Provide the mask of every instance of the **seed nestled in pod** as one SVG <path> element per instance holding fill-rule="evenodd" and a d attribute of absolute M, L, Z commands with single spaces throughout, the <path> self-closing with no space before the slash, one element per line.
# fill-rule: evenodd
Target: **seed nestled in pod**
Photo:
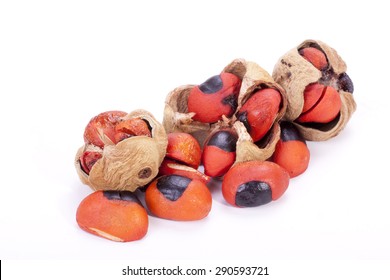
<path fill-rule="evenodd" d="M 293 123 L 284 121 L 280 123 L 281 131 L 281 136 L 276 146 L 276 148 L 272 158 L 273 161 L 285 169 L 289 174 L 291 178 L 295 177 L 305 172 L 308 166 L 310 159 L 310 153 L 305 140 L 300 133 Z"/>
<path fill-rule="evenodd" d="M 237 106 L 237 100 L 241 84 L 241 80 L 234 74 L 224 72 L 219 75 L 214 76 L 210 78 L 202 84 L 193 88 L 190 92 L 188 98 L 188 111 L 195 113 L 193 119 L 205 123 L 214 123 L 222 119 L 222 116 L 231 117 L 236 110 Z"/>
<path fill-rule="evenodd" d="M 127 114 L 126 112 L 118 111 L 108 111 L 99 114 L 91 119 L 87 125 L 85 129 L 84 136 L 84 140 L 86 144 L 91 144 L 98 147 L 103 148 L 105 144 L 112 144 L 116 142 L 115 137 L 116 133 L 115 126 L 120 122 L 121 118 L 125 117 Z"/>
<path fill-rule="evenodd" d="M 91 119 L 86 128 L 84 133 L 85 145 L 78 150 L 75 159 L 75 167 L 82 182 L 88 185 L 95 190 L 126 190 L 133 191 L 139 187 L 147 185 L 158 173 L 159 167 L 166 153 L 167 141 L 167 136 L 163 127 L 149 112 L 142 110 L 137 110 L 128 114 L 117 111 L 111 111 L 103 113 Z"/>
<path fill-rule="evenodd" d="M 234 163 L 236 159 L 236 145 L 238 138 L 237 134 L 232 130 L 224 129 L 226 130 L 218 130 L 213 133 L 205 143 L 203 149 L 202 158 L 202 162 L 204 166 L 204 171 L 206 175 L 213 177 L 219 177 L 224 175 L 230 168 Z"/>
<path fill-rule="evenodd" d="M 96 191 L 85 198 L 80 204 L 77 210 L 76 217 L 77 223 L 82 229 L 90 233 L 115 241 L 127 242 L 141 239 L 146 235 L 148 228 L 148 216 L 146 211 L 137 198 L 133 193 L 126 191 Z"/>
<path fill-rule="evenodd" d="M 222 192 L 223 196 L 228 203 L 234 206 L 241 207 L 253 207 L 262 205 L 268 203 L 281 197 L 287 189 L 289 182 L 289 176 L 286 170 L 275 163 L 266 161 L 249 161 L 236 164 L 226 173 L 222 183 Z"/>
<path fill-rule="evenodd" d="M 238 120 L 242 122 L 251 136 L 254 142 L 256 142 L 263 138 L 265 134 L 269 131 L 275 120 L 278 114 L 280 107 L 281 100 L 281 96 L 279 92 L 275 89 L 269 88 L 259 90 L 252 94 L 248 100 L 244 104 L 240 109 L 236 115 Z"/>
<path fill-rule="evenodd" d="M 284 120 L 293 121 L 305 139 L 317 141 L 326 140 L 336 136 L 343 130 L 356 108 L 356 104 L 352 94 L 354 89 L 352 81 L 346 73 L 347 68 L 345 63 L 337 53 L 336 51 L 321 41 L 307 40 L 281 57 L 275 66 L 273 73 L 273 78 L 285 89 L 288 105 Z"/>
<path fill-rule="evenodd" d="M 172 220 L 185 221 L 200 220 L 207 216 L 211 209 L 212 203 L 212 199 L 211 194 L 204 182 L 177 175 L 168 175 L 160 177 L 152 182 L 148 187 L 145 194 L 146 205 L 152 214 L 158 217 Z"/>
<path fill-rule="evenodd" d="M 221 86 L 223 78 L 222 77 L 232 75 L 238 77 L 240 85 L 237 101 L 237 105 L 232 106 L 236 108 L 232 114 L 223 114 L 217 122 L 211 123 L 207 123 L 196 120 L 194 109 L 190 110 L 189 99 L 191 93 L 196 86 L 192 85 L 187 85 L 176 88 L 168 94 L 164 111 L 164 117 L 163 124 L 167 132 L 187 132 L 194 136 L 200 144 L 205 144 L 211 133 L 220 130 L 235 130 L 238 137 L 236 152 L 236 162 L 252 160 L 267 160 L 272 154 L 279 137 L 280 130 L 278 122 L 283 116 L 287 106 L 284 90 L 280 85 L 276 83 L 270 75 L 256 63 L 239 59 L 235 59 L 222 70 L 222 74 L 205 83 L 208 86 L 202 86 L 203 90 L 214 92 Z M 216 101 L 208 105 L 213 107 L 206 110 L 212 112 L 218 110 L 219 103 Z M 256 102 L 269 104 L 272 104 L 261 110 L 257 108 Z M 260 116 L 266 115 L 262 123 L 256 119 Z M 258 98 L 256 93 L 264 93 L 264 97 Z M 247 130 L 251 130 L 254 140 Z M 270 98 L 265 96 L 270 94 Z M 228 104 L 233 104 L 229 100 Z M 202 105 L 202 109 L 207 107 Z"/>

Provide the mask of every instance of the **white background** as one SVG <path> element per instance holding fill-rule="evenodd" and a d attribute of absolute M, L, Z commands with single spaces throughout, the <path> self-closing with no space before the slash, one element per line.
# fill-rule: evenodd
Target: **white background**
<path fill-rule="evenodd" d="M 144 262 L 161 259 L 208 260 L 262 259 L 267 260 L 389 260 L 390 256 L 389 118 L 389 44 L 387 28 L 390 24 L 387 10 L 381 2 L 309 1 L 164 1 L 0 1 L 0 112 L 1 116 L 0 159 L 0 259 L 123 259 Z M 213 209 L 205 220 L 194 222 L 174 222 L 151 217 L 147 236 L 138 242 L 117 243 L 93 236 L 81 230 L 76 223 L 75 214 L 80 201 L 92 191 L 80 182 L 73 165 L 74 153 L 83 143 L 83 130 L 90 118 L 103 111 L 112 110 L 130 111 L 140 108 L 149 109 L 161 122 L 165 97 L 169 91 L 180 85 L 202 82 L 209 77 L 218 73 L 234 58 L 243 58 L 254 61 L 271 73 L 278 57 L 308 38 L 322 40 L 337 50 L 348 64 L 348 73 L 354 81 L 357 110 L 343 132 L 337 137 L 326 142 L 310 142 L 311 162 L 307 172 L 291 181 L 288 190 L 280 200 L 257 208 L 240 209 L 229 206 L 224 202 L 219 189 L 213 189 Z"/>

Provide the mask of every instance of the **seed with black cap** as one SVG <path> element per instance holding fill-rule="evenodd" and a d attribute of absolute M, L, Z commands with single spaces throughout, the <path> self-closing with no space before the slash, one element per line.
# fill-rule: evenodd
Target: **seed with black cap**
<path fill-rule="evenodd" d="M 145 201 L 148 208 L 152 214 L 158 217 L 167 219 L 184 221 L 199 220 L 207 216 L 211 209 L 212 201 L 211 194 L 205 183 L 200 180 L 193 179 L 178 175 L 167 175 L 155 179 L 148 187 L 145 194 Z"/>
<path fill-rule="evenodd" d="M 237 108 L 237 101 L 241 83 L 240 77 L 230 73 L 224 72 L 219 75 L 213 76 L 200 85 L 193 88 L 190 92 L 188 98 L 188 112 L 192 112 L 195 113 L 194 120 L 205 123 L 214 123 L 222 119 L 222 116 L 231 117 Z"/>
<path fill-rule="evenodd" d="M 224 175 L 230 168 L 234 164 L 236 157 L 236 143 L 238 139 L 237 135 L 234 131 L 225 129 L 226 130 L 219 130 L 213 133 L 206 141 L 204 145 L 202 156 L 202 162 L 204 166 L 204 171 L 206 175 L 213 177 L 219 177 Z"/>
<path fill-rule="evenodd" d="M 228 203 L 234 206 L 241 207 L 253 207 L 262 205 L 268 203 L 273 200 L 280 198 L 287 189 L 289 182 L 289 175 L 283 168 L 273 162 L 263 161 L 250 161 L 239 163 L 232 167 L 225 175 L 222 184 L 222 190 L 223 196 Z"/>
<path fill-rule="evenodd" d="M 132 192 L 126 191 L 96 191 L 85 198 L 80 204 L 77 210 L 76 219 L 79 226 L 84 230 L 92 234 L 115 241 L 127 242 L 141 239 L 146 235 L 148 228 L 148 216 L 146 211 L 136 196 Z"/>
<path fill-rule="evenodd" d="M 281 102 L 281 96 L 279 92 L 275 89 L 270 88 L 266 88 L 257 91 L 251 95 L 251 96 L 244 104 L 239 110 L 236 115 L 237 119 L 244 124 L 248 132 L 252 138 L 254 142 L 256 142 L 262 139 L 270 129 L 274 122 L 279 110 Z"/>
<path fill-rule="evenodd" d="M 289 174 L 291 178 L 295 177 L 303 173 L 307 169 L 310 159 L 310 152 L 306 144 L 306 142 L 295 125 L 290 122 L 284 121 L 280 123 L 281 131 L 281 135 L 280 139 L 277 144 L 272 159 L 273 161 L 281 166 L 286 169 Z"/>

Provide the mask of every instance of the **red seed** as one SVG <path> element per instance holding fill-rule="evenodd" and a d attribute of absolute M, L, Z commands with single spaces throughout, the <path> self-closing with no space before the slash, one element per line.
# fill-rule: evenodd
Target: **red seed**
<path fill-rule="evenodd" d="M 106 142 L 110 141 L 115 144 L 115 125 L 119 122 L 121 118 L 127 115 L 127 113 L 120 111 L 108 111 L 98 115 L 91 119 L 85 129 L 84 135 L 84 139 L 86 144 L 92 144 L 101 148 L 103 148 Z"/>
<path fill-rule="evenodd" d="M 76 219 L 79 226 L 84 230 L 92 234 L 115 241 L 127 242 L 141 239 L 146 235 L 148 228 L 148 216 L 146 211 L 140 203 L 133 193 L 127 192 L 103 191 L 96 191 L 85 198 L 80 204 L 77 210 Z"/>
<path fill-rule="evenodd" d="M 310 122 L 323 123 L 327 123 L 331 121 L 337 117 L 340 111 L 341 107 L 341 101 L 340 94 L 332 87 L 328 86 L 323 88 L 322 95 L 314 105 L 309 109 L 300 115 L 297 121 L 303 123 Z M 306 101 L 306 96 L 315 95 L 317 94 L 318 88 L 317 86 L 310 86 L 305 90 L 304 95 Z M 315 94 L 311 93 L 315 90 Z"/>
<path fill-rule="evenodd" d="M 328 63 L 325 54 L 320 50 L 316 48 L 312 47 L 309 47 L 299 50 L 299 53 L 315 67 L 320 70 L 324 70 L 328 67 Z"/>
<path fill-rule="evenodd" d="M 228 203 L 234 206 L 245 207 L 258 206 L 280 198 L 287 189 L 289 182 L 289 176 L 286 170 L 273 162 L 261 161 L 250 161 L 246 162 L 242 162 L 235 165 L 226 173 L 222 183 L 222 192 L 223 196 Z"/>
<path fill-rule="evenodd" d="M 151 132 L 146 122 L 143 120 L 139 118 L 135 118 L 122 121 L 121 121 L 115 125 L 115 143 L 117 143 L 123 140 L 133 136 L 143 136 L 152 137 Z"/>
<path fill-rule="evenodd" d="M 205 184 L 201 181 L 191 179 L 183 176 L 173 175 L 168 176 L 163 176 L 153 181 L 148 187 L 145 194 L 145 200 L 148 208 L 152 214 L 158 217 L 166 219 L 182 221 L 188 221 L 199 220 L 205 218 L 211 210 L 212 202 L 211 193 Z"/>
<path fill-rule="evenodd" d="M 246 101 L 237 114 L 237 119 L 243 123 L 247 129 L 253 140 L 255 142 L 259 141 L 269 130 L 274 122 L 277 115 L 278 114 L 281 101 L 281 97 L 280 93 L 276 90 L 271 88 L 266 88 L 268 89 L 263 89 L 256 92 Z"/>
<path fill-rule="evenodd" d="M 214 123 L 222 119 L 222 116 L 231 117 L 237 108 L 237 100 L 241 84 L 241 80 L 234 74 L 224 72 L 219 75 L 212 77 L 202 84 L 193 88 L 188 97 L 188 112 L 195 112 L 194 120 L 205 123 Z"/>
<path fill-rule="evenodd" d="M 84 172 L 89 175 L 90 171 L 91 170 L 93 165 L 101 158 L 102 158 L 102 154 L 98 152 L 89 151 L 85 151 L 82 155 L 80 159 L 80 161 L 81 167 Z"/>
<path fill-rule="evenodd" d="M 182 163 L 196 169 L 199 167 L 201 159 L 201 148 L 199 144 L 195 138 L 191 135 L 187 133 L 178 132 L 168 133 L 168 143 L 166 157 L 168 159 L 174 160 L 178 162 Z"/>

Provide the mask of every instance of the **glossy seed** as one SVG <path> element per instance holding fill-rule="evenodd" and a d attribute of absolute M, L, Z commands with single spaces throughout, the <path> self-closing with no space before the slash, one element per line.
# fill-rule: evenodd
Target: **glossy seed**
<path fill-rule="evenodd" d="M 330 86 L 323 86 L 320 96 L 317 101 L 313 105 L 305 111 L 298 117 L 297 122 L 304 123 L 312 122 L 319 123 L 326 123 L 330 122 L 335 119 L 338 115 L 340 111 L 341 105 L 341 100 L 340 95 L 336 89 Z M 310 97 L 313 95 L 313 91 L 316 90 L 311 84 L 305 89 L 304 96 L 304 102 L 311 99 Z"/>
<path fill-rule="evenodd" d="M 310 159 L 310 152 L 308 148 L 304 139 L 297 128 L 290 122 L 285 121 L 280 123 L 281 129 L 281 137 L 276 146 L 275 151 L 272 157 L 272 161 L 276 163 L 285 169 L 289 174 L 291 179 L 297 176 L 305 172 L 308 167 Z"/>
<path fill-rule="evenodd" d="M 145 201 L 148 208 L 152 214 L 158 217 L 172 220 L 189 221 L 202 219 L 207 216 L 211 209 L 212 201 L 211 194 L 204 182 L 200 180 L 187 178 L 187 177 L 175 175 L 170 175 L 158 178 L 149 185 L 145 193 Z"/>
<path fill-rule="evenodd" d="M 281 97 L 280 93 L 276 90 L 271 88 L 265 88 L 267 89 L 262 89 L 254 93 L 244 104 L 240 109 L 236 115 L 237 119 L 242 122 L 251 136 L 254 142 L 261 140 L 266 134 L 272 126 L 279 111 L 281 101 Z"/>
<path fill-rule="evenodd" d="M 148 228 L 148 214 L 134 194 L 130 192 L 108 191 L 96 191 L 85 198 L 80 204 L 77 210 L 76 219 L 79 226 L 84 230 L 92 234 L 114 241 L 127 242 L 141 239 L 146 235 Z"/>
<path fill-rule="evenodd" d="M 231 117 L 237 108 L 237 101 L 241 83 L 241 80 L 234 74 L 224 72 L 219 75 L 212 77 L 202 84 L 192 88 L 188 96 L 188 112 L 195 113 L 193 120 L 205 123 L 214 123 L 222 119 L 222 116 Z"/>
<path fill-rule="evenodd" d="M 215 177 L 219 177 L 224 175 L 230 168 L 234 164 L 236 157 L 236 143 L 238 139 L 237 135 L 231 131 L 226 130 L 222 130 L 214 133 L 212 135 L 205 143 L 202 155 L 202 162 L 204 166 L 204 171 L 207 176 Z"/>
<path fill-rule="evenodd" d="M 247 207 L 258 206 L 279 198 L 286 192 L 289 182 L 289 176 L 286 170 L 275 163 L 266 161 L 248 161 L 235 164 L 225 175 L 222 182 L 222 193 L 225 200 L 231 205 L 239 207 Z"/>

